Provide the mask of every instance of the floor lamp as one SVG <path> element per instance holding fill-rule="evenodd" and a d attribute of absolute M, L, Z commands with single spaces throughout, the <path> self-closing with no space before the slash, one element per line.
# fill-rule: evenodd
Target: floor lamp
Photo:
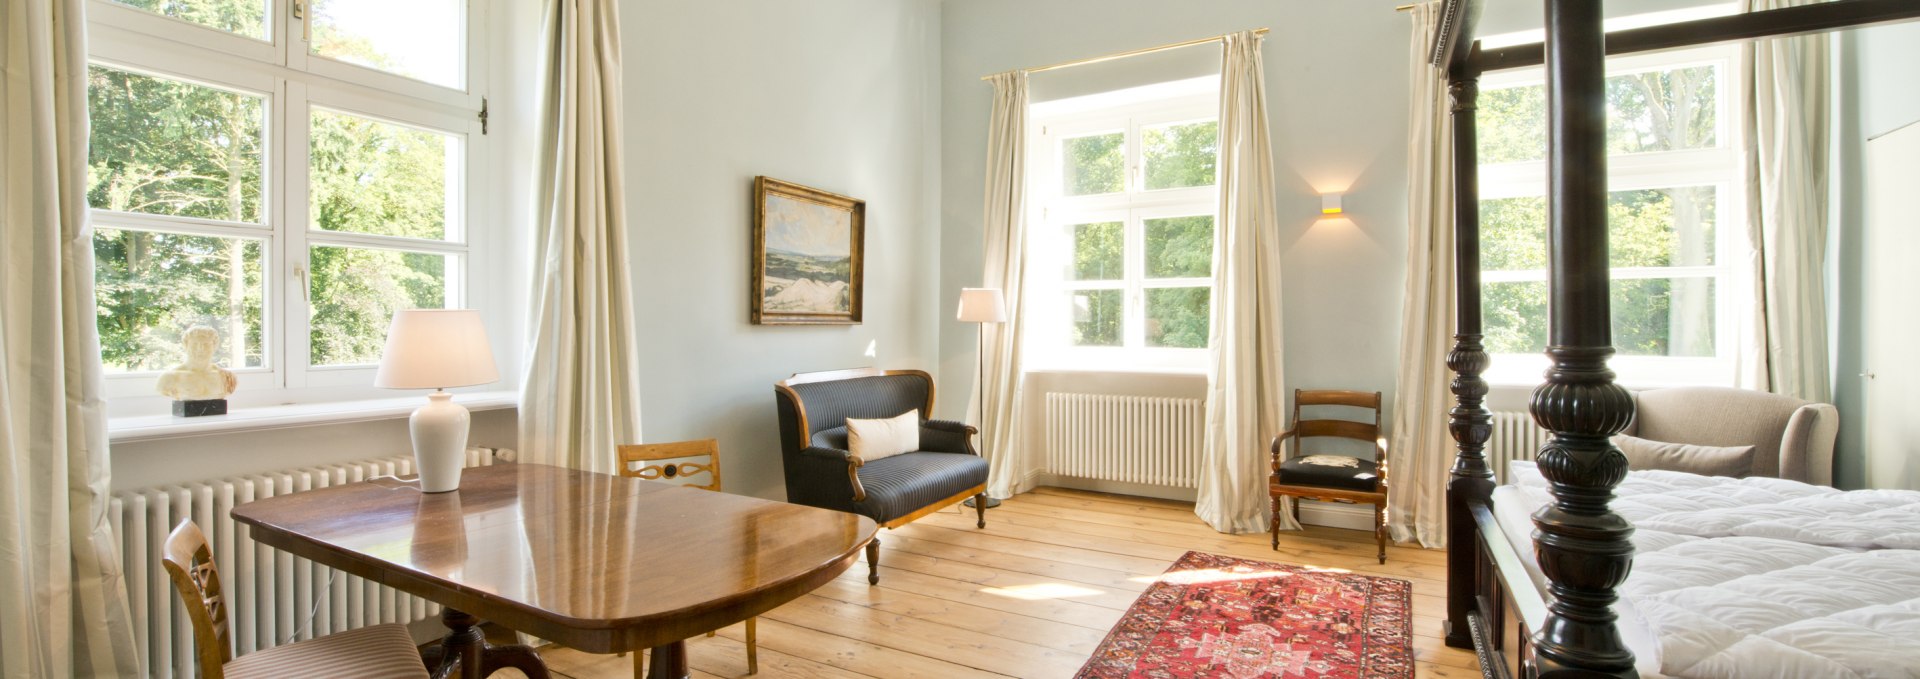
<path fill-rule="evenodd" d="M 984 436 L 984 398 L 986 390 L 985 376 L 984 335 L 986 325 L 990 323 L 1003 323 L 1007 321 L 1005 302 L 1002 290 L 995 288 L 962 288 L 957 314 L 959 321 L 979 324 L 976 360 L 979 370 L 979 380 L 976 385 L 978 411 Z M 999 506 L 1000 500 L 988 497 L 985 504 L 988 508 Z M 973 506 L 974 500 L 970 499 L 964 502 L 968 506 Z"/>

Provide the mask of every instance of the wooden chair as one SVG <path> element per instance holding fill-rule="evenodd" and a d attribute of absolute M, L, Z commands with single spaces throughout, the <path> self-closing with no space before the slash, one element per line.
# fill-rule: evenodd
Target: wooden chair
<path fill-rule="evenodd" d="M 1292 417 L 1288 430 L 1275 438 L 1272 444 L 1270 485 L 1273 549 L 1277 550 L 1279 542 L 1279 519 L 1283 497 L 1294 498 L 1294 517 L 1299 518 L 1298 500 L 1305 499 L 1353 504 L 1365 503 L 1374 505 L 1374 521 L 1379 563 L 1384 564 L 1386 554 L 1387 444 L 1380 431 L 1381 393 L 1328 390 L 1296 390 Z M 1349 439 L 1375 444 L 1374 460 L 1335 455 L 1303 454 L 1305 439 Z M 1371 410 L 1372 422 L 1335 419 L 1301 420 L 1302 407 L 1344 406 Z M 1291 441 L 1288 454 L 1283 458 L 1281 443 Z"/>
<path fill-rule="evenodd" d="M 622 445 L 618 447 L 618 473 L 623 476 L 653 480 L 674 480 L 706 473 L 710 483 L 703 484 L 685 483 L 689 486 L 717 492 L 721 490 L 721 473 L 716 439 L 701 439 L 688 441 L 652 444 Z M 749 674 L 757 674 L 757 641 L 756 618 L 748 618 L 745 623 L 747 658 Z M 645 676 L 645 669 L 642 663 L 643 654 L 635 654 L 635 679 Z M 664 462 L 660 461 L 704 457 L 705 462 Z M 707 637 L 715 636 L 715 632 L 708 632 Z"/>
<path fill-rule="evenodd" d="M 256 651 L 234 659 L 232 655 L 228 615 L 220 578 L 203 532 L 191 520 L 180 523 L 168 537 L 162 562 L 184 604 L 193 628 L 201 674 L 206 679 L 243 679 L 249 677 L 292 679 L 302 677 L 346 677 L 427 679 L 429 675 L 405 625 L 382 624 Z"/>

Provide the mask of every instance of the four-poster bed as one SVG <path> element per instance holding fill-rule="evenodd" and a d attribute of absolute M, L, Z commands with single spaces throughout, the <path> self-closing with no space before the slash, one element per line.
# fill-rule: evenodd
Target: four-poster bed
<path fill-rule="evenodd" d="M 1629 465 L 1609 440 L 1633 419 L 1633 400 L 1607 367 L 1612 350 L 1609 304 L 1604 56 L 1920 19 L 1920 0 L 1843 0 L 1603 34 L 1601 0 L 1546 0 L 1546 43 L 1482 50 L 1473 40 L 1481 0 L 1445 0 L 1431 58 L 1446 74 L 1452 99 L 1457 316 L 1455 344 L 1446 361 L 1456 375 L 1449 427 L 1458 449 L 1447 490 L 1449 545 L 1446 643 L 1477 650 L 1484 677 L 1636 676 L 1635 659 L 1616 624 L 1614 605 L 1634 562 L 1633 526 L 1610 506 Z M 1545 65 L 1549 110 L 1549 368 L 1545 383 L 1532 394 L 1531 413 L 1553 436 L 1538 456 L 1538 471 L 1552 491 L 1551 501 L 1533 516 L 1533 550 L 1524 550 L 1495 521 L 1493 474 L 1483 454 L 1492 430 L 1484 374 L 1490 359 L 1482 344 L 1479 223 L 1475 117 L 1478 78 L 1488 71 Z"/>

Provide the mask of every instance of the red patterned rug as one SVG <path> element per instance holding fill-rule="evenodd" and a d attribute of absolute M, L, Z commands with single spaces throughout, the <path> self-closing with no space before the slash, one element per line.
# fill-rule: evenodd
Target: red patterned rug
<path fill-rule="evenodd" d="M 1077 675 L 1075 679 L 1157 679 L 1287 677 L 1358 679 L 1406 679 L 1413 676 L 1410 583 L 1406 581 L 1189 551 L 1136 601 Z"/>

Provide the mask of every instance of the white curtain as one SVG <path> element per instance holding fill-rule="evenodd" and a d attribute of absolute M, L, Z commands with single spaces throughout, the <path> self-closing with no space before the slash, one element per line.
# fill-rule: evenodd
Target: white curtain
<path fill-rule="evenodd" d="M 4 75 L 0 97 L 0 239 L 0 675 L 11 677 L 129 676 L 139 674 L 120 555 L 107 520 L 110 467 L 94 296 L 94 267 L 87 211 L 88 141 L 85 0 L 6 0 L 0 7 L 0 54 Z"/>
<path fill-rule="evenodd" d="M 620 34 L 615 0 L 549 0 L 546 11 L 539 160 L 534 180 L 538 187 L 529 355 L 519 413 L 520 444 L 525 460 L 601 472 L 613 472 L 616 445 L 640 442 L 639 378 L 627 248 L 622 163 Z"/>
<path fill-rule="evenodd" d="M 1284 429 L 1286 394 L 1282 383 L 1281 262 L 1275 188 L 1259 35 L 1248 31 L 1224 36 L 1218 163 L 1220 196 L 1215 254 L 1205 440 L 1195 513 L 1218 531 L 1229 533 L 1261 533 L 1269 528 L 1267 483 L 1270 440 Z M 1298 528 L 1289 511 L 1280 512 L 1284 527 Z"/>
<path fill-rule="evenodd" d="M 1399 353 L 1400 359 L 1389 450 L 1388 529 L 1396 542 L 1416 541 L 1425 548 L 1445 547 L 1445 490 L 1455 449 L 1448 431 L 1448 412 L 1453 403 L 1449 387 L 1453 374 L 1444 361 L 1451 347 L 1456 303 L 1453 214 L 1450 100 L 1444 72 L 1429 63 L 1430 43 L 1442 11 L 1438 2 L 1426 2 L 1412 7 L 1408 156 L 1408 246 Z"/>
<path fill-rule="evenodd" d="M 982 426 L 982 454 L 990 464 L 987 495 L 1004 499 L 1025 491 L 1029 475 L 1018 445 L 1018 417 L 1024 406 L 1021 359 L 1026 232 L 1024 184 L 1027 105 L 1027 74 L 1020 70 L 991 76 L 995 94 L 990 121 L 985 193 L 984 254 L 983 286 L 1001 288 L 1007 306 L 1005 323 L 986 325 L 979 356 L 984 365 L 984 384 L 975 384 L 975 390 L 984 389 L 984 405 L 985 413 L 976 413 Z"/>
<path fill-rule="evenodd" d="M 1824 281 L 1825 253 L 1828 235 L 1828 159 L 1830 120 L 1829 38 L 1825 34 L 1752 41 L 1743 47 L 1750 77 L 1745 121 L 1748 150 L 1749 237 L 1753 245 L 1758 298 L 1753 345 L 1748 351 L 1755 357 L 1742 376 L 1746 385 L 1811 401 L 1831 402 Z M 1747 12 L 1815 3 L 1808 0 L 1746 0 Z"/>

